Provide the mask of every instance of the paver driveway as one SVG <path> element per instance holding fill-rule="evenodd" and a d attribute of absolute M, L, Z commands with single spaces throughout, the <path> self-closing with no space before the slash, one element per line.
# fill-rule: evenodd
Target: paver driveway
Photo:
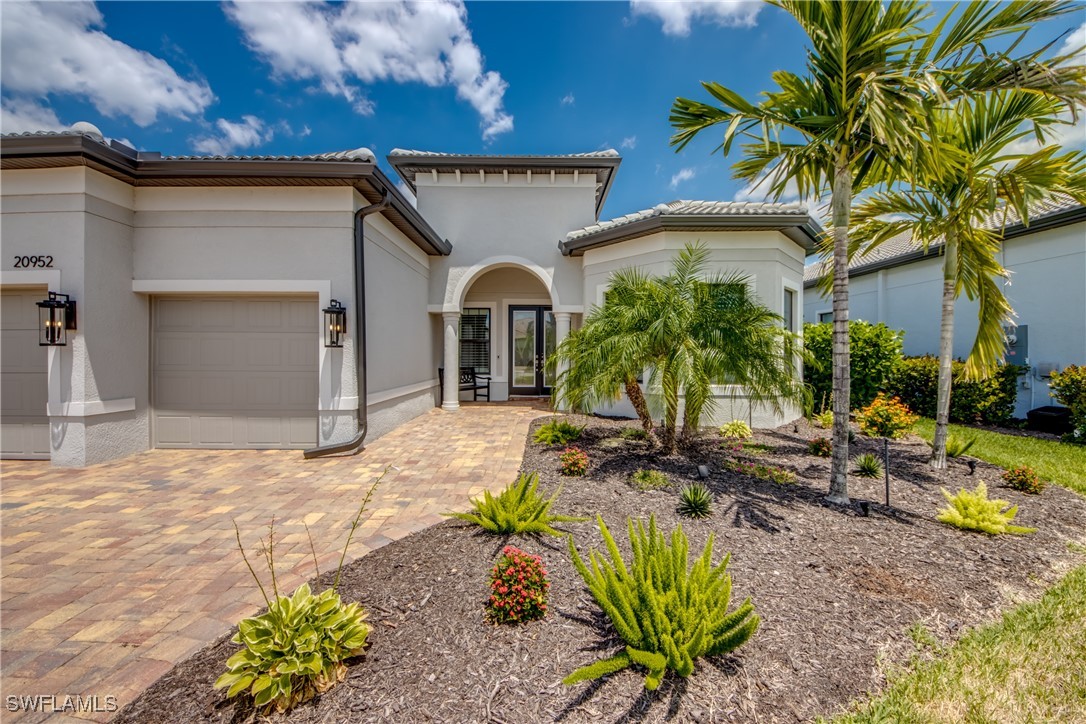
<path fill-rule="evenodd" d="M 333 569 L 356 509 L 374 478 L 388 465 L 398 466 L 379 488 L 349 551 L 352 558 L 439 521 L 441 512 L 465 507 L 466 496 L 499 489 L 516 476 L 529 421 L 543 413 L 537 406 L 469 405 L 454 414 L 435 409 L 374 442 L 358 456 L 305 461 L 298 451 L 153 451 L 80 470 L 53 469 L 46 463 L 5 461 L 0 472 L 0 636 L 3 720 L 39 720 L 41 714 L 12 714 L 12 696 L 55 695 L 58 710 L 67 696 L 96 697 L 99 710 L 109 708 L 113 696 L 121 707 L 170 668 L 259 609 L 263 600 L 238 553 L 232 519 L 237 521 L 248 550 L 254 549 L 274 515 L 279 586 L 290 590 L 314 574 L 303 520 L 312 532 L 322 571 Z M 80 717 L 102 720 L 110 714 L 85 712 Z"/>

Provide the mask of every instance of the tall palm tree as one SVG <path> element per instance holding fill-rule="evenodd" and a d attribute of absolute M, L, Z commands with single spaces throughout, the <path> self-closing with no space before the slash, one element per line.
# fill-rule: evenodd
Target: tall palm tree
<path fill-rule="evenodd" d="M 687 443 L 696 436 L 702 416 L 716 403 L 711 388 L 717 381 L 741 386 L 753 404 L 763 404 L 781 411 L 784 402 L 801 400 L 803 389 L 796 376 L 790 335 L 781 328 L 781 319 L 752 297 L 746 276 L 708 274 L 709 249 L 702 245 L 688 245 L 678 254 L 668 275 L 654 278 L 633 267 L 613 273 L 604 305 L 591 311 L 581 329 L 567 337 L 552 356 L 555 365 L 568 361 L 568 369 L 558 378 L 554 395 L 577 408 L 615 400 L 625 387 L 646 429 L 652 429 L 651 417 L 635 377 L 648 367 L 648 388 L 659 389 L 663 407 L 661 442 L 666 453 L 674 452 L 679 441 L 678 421 L 681 396 L 684 405 L 681 439 Z"/>
<path fill-rule="evenodd" d="M 1049 146 L 1030 153 L 1015 152 L 1015 145 L 1028 136 L 1046 137 L 1046 129 L 1056 122 L 1065 104 L 1051 97 L 1009 90 L 963 100 L 934 114 L 933 130 L 960 152 L 962 163 L 930 173 L 918 172 L 907 187 L 877 192 L 854 209 L 853 248 L 866 247 L 864 252 L 901 233 L 909 233 L 925 250 L 942 238 L 943 276 L 936 427 L 931 460 L 932 468 L 945 469 L 952 375 L 952 357 L 955 302 L 962 292 L 978 302 L 978 329 L 964 372 L 970 378 L 986 377 L 1004 357 L 1004 324 L 1011 320 L 1012 310 L 997 281 L 1008 276 L 998 259 L 1005 219 L 1012 214 L 1028 226 L 1031 204 L 1054 194 L 1066 195 L 1086 204 L 1086 155 L 1079 152 L 1059 153 L 1059 147 Z"/>
<path fill-rule="evenodd" d="M 1077 9 L 1073 2 L 1016 2 L 999 4 L 978 0 L 951 9 L 930 33 L 920 27 L 927 18 L 926 5 L 914 0 L 883 2 L 859 0 L 769 0 L 795 18 L 809 38 L 805 77 L 779 70 L 772 76 L 778 88 L 756 105 L 717 83 L 701 84 L 719 105 L 677 98 L 669 119 L 676 132 L 670 140 L 679 152 L 706 128 L 724 127 L 720 150 L 727 156 L 737 139 L 752 140 L 741 148 L 745 156 L 733 166 L 737 178 L 764 182 L 778 199 L 792 183 L 804 199 L 830 194 L 833 246 L 833 454 L 828 501 L 847 504 L 848 426 L 850 391 L 848 320 L 848 263 L 850 211 L 853 195 L 877 177 L 886 183 L 905 171 L 899 160 L 911 156 L 916 163 L 954 165 L 957 156 L 930 129 L 930 111 L 950 98 L 1010 86 L 1054 94 L 1076 95 L 1075 72 L 1043 58 L 1046 48 L 1015 56 L 1016 41 L 999 51 L 997 39 L 1024 35 L 1033 24 Z M 923 143 L 925 154 L 909 153 Z"/>

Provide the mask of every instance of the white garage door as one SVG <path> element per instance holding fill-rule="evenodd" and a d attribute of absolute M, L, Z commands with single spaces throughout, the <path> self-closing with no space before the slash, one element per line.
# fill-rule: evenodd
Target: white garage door
<path fill-rule="evenodd" d="M 317 300 L 285 297 L 181 298 L 161 297 L 154 303 L 153 366 L 154 444 L 160 448 L 304 448 L 316 445 L 316 411 L 318 403 L 318 358 L 320 325 Z"/>
<path fill-rule="evenodd" d="M 16 290 L 4 289 L 0 298 L 0 425 L 0 457 L 11 459 L 49 459 L 49 427 L 46 413 L 47 397 L 47 348 L 39 346 L 37 326 L 39 314 L 35 303 L 45 298 L 46 290 Z"/>

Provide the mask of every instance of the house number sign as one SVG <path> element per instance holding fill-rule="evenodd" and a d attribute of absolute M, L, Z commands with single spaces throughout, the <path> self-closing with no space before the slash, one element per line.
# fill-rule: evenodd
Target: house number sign
<path fill-rule="evenodd" d="M 53 268 L 53 256 L 48 255 L 21 256 L 17 255 L 14 258 L 14 268 Z"/>

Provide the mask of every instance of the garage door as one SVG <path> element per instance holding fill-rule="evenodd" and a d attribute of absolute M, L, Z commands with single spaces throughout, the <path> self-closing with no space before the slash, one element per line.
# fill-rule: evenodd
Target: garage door
<path fill-rule="evenodd" d="M 153 436 L 157 448 L 304 448 L 316 445 L 316 411 L 318 403 L 318 369 L 319 321 L 317 300 L 285 297 L 181 298 L 164 297 L 155 299 L 153 318 Z"/>
<path fill-rule="evenodd" d="M 38 345 L 37 316 L 38 311 L 35 303 L 45 298 L 46 289 L 24 290 L 4 289 L 0 298 L 0 406 L 0 457 L 11 459 L 50 459 L 47 412 L 47 348 Z"/>

